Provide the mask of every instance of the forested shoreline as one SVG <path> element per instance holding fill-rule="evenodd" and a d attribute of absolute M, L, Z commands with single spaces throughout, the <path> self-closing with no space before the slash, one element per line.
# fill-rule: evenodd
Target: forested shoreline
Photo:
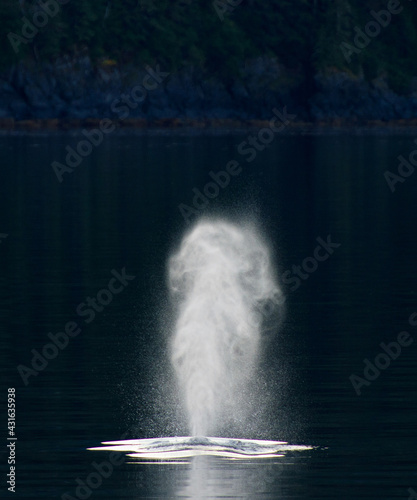
<path fill-rule="evenodd" d="M 417 41 L 417 5 L 407 0 L 371 0 L 362 2 L 350 0 L 274 0 L 268 3 L 257 0 L 173 0 L 4 0 L 0 7 L 3 30 L 3 49 L 0 53 L 0 119 L 54 119 L 119 118 L 114 102 L 141 85 L 149 72 L 161 72 L 165 77 L 129 106 L 128 119 L 160 120 L 164 119 L 239 120 L 268 119 L 274 108 L 286 106 L 301 121 L 341 120 L 358 123 L 374 120 L 411 120 L 417 117 L 417 66 L 415 60 Z"/>

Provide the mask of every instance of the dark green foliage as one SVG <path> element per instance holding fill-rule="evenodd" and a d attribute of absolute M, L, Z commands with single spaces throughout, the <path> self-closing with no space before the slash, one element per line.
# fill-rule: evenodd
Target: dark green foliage
<path fill-rule="evenodd" d="M 0 7 L 2 49 L 0 53 L 0 64 L 3 68 L 22 59 L 34 58 L 40 60 L 51 59 L 64 54 L 87 54 L 95 60 L 144 64 L 156 61 L 174 70 L 185 65 L 194 65 L 225 77 L 235 75 L 245 60 L 261 55 L 271 55 L 291 70 L 314 74 L 318 71 L 346 71 L 372 79 L 385 75 L 396 91 L 407 92 L 412 78 L 417 75 L 415 54 L 417 46 L 417 2 L 399 1 L 404 11 L 392 17 L 390 24 L 362 50 L 347 61 L 340 47 L 341 42 L 353 43 L 356 26 L 363 29 L 372 18 L 370 12 L 386 9 L 388 0 L 244 0 L 224 14 L 224 20 L 220 19 L 211 0 L 70 0 L 59 8 L 59 13 L 48 21 L 30 43 L 21 43 L 16 54 L 9 42 L 8 33 L 12 32 L 21 35 L 24 16 L 31 20 L 45 0 L 1 0 Z"/>

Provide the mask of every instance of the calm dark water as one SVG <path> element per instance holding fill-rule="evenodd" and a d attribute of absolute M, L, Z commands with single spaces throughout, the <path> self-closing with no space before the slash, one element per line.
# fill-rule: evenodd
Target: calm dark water
<path fill-rule="evenodd" d="M 135 498 L 407 499 L 417 487 L 417 327 L 409 324 L 409 317 L 417 308 L 417 173 L 412 174 L 391 193 L 383 174 L 388 170 L 396 173 L 400 153 L 406 156 L 414 149 L 413 136 L 358 135 L 280 136 L 250 162 L 236 150 L 248 134 L 182 135 L 153 133 L 148 135 L 111 135 L 59 183 L 50 162 L 65 160 L 65 146 L 78 144 L 80 135 L 1 136 L 0 233 L 9 235 L 0 239 L 0 288 L 2 409 L 10 386 L 16 388 L 16 498 Z M 167 362 L 167 299 L 165 287 L 165 262 L 170 251 L 188 226 L 178 208 L 180 204 L 192 205 L 194 187 L 202 191 L 210 179 L 209 172 L 222 170 L 234 158 L 243 168 L 200 213 L 233 218 L 256 218 L 270 241 L 287 298 L 287 314 L 279 335 L 267 339 L 261 368 L 268 397 L 257 395 L 261 412 L 243 426 L 227 430 L 234 437 L 277 439 L 317 446 L 315 450 L 259 462 L 227 462 L 213 458 L 167 464 L 118 464 L 105 478 L 94 474 L 94 463 L 109 459 L 109 455 L 84 451 L 106 440 L 187 434 Z M 401 331 L 408 331 L 414 341 L 357 394 L 349 378 L 353 373 L 364 378 L 365 358 L 373 362 L 382 351 L 381 342 L 394 342 Z M 80 331 L 45 367 L 21 376 L 16 367 L 31 367 L 33 349 L 40 352 L 53 336 L 75 321 Z M 291 269 L 314 255 L 318 238 L 329 238 L 339 245 L 325 261 L 306 260 L 310 272 L 297 282 Z M 124 269 L 129 277 L 118 294 L 108 294 L 109 281 Z M 108 304 L 93 313 L 85 301 L 98 295 Z M 2 489 L 6 491 L 7 457 L 2 453 Z M 3 447 L 6 451 L 7 412 L 3 409 Z M 88 480 L 92 490 L 77 487 Z"/>

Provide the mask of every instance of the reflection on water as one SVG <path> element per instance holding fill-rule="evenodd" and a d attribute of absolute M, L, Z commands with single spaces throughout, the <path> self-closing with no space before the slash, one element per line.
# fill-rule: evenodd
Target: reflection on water
<path fill-rule="evenodd" d="M 198 456 L 183 462 L 146 464 L 128 463 L 130 470 L 128 484 L 131 494 L 130 498 L 134 498 L 134 491 L 141 498 L 147 497 L 145 493 L 150 487 L 154 496 L 148 498 L 180 498 L 197 500 L 223 498 L 238 499 L 242 498 L 252 499 L 256 498 L 283 499 L 291 498 L 288 487 L 294 479 L 289 479 L 300 463 L 307 464 L 309 457 L 305 453 L 295 456 L 254 461 L 232 461 L 210 456 Z"/>
<path fill-rule="evenodd" d="M 282 465 L 275 459 L 264 459 L 260 462 L 253 463 L 249 462 L 241 463 L 221 461 L 212 457 L 203 456 L 194 457 L 188 467 L 184 485 L 178 485 L 174 495 L 180 498 L 200 499 L 213 498 L 254 498 L 255 494 L 273 493 L 277 495 L 280 489 L 279 476 L 282 471 Z"/>
<path fill-rule="evenodd" d="M 308 462 L 309 457 L 306 453 L 314 449 L 309 446 L 290 445 L 281 441 L 269 441 L 221 438 L 172 437 L 117 441 L 104 443 L 102 447 L 88 448 L 93 452 L 99 451 L 127 453 L 126 465 L 134 471 L 136 487 L 141 491 L 144 487 L 144 474 L 152 468 L 163 472 L 163 482 L 157 481 L 164 490 L 163 495 L 172 498 L 189 498 L 193 499 L 214 498 L 253 498 L 257 495 L 273 495 L 275 499 L 281 488 L 280 477 L 284 468 L 289 469 L 298 462 Z"/>
<path fill-rule="evenodd" d="M 165 495 L 181 498 L 253 498 L 255 494 L 277 493 L 280 487 L 279 478 L 284 467 L 288 467 L 297 460 L 307 459 L 305 453 L 313 449 L 309 446 L 290 445 L 281 441 L 270 441 L 203 437 L 166 437 L 162 438 L 106 442 L 100 447 L 89 448 L 90 451 L 127 453 L 127 465 L 138 472 L 135 478 L 136 487 L 143 488 L 143 466 L 150 467 L 163 468 L 166 488 Z"/>

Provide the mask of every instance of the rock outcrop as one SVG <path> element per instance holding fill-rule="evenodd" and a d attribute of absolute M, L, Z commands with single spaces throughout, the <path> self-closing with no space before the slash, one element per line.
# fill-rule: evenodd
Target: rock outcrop
<path fill-rule="evenodd" d="M 313 91 L 306 92 L 305 80 L 301 72 L 287 70 L 272 57 L 262 57 L 247 62 L 240 68 L 239 76 L 221 78 L 193 67 L 185 67 L 175 72 L 171 72 L 157 64 L 138 69 L 132 65 L 121 66 L 111 60 L 104 60 L 94 65 L 88 56 L 74 58 L 64 57 L 52 63 L 19 63 L 0 74 L 0 119 L 13 118 L 17 120 L 110 118 L 122 120 L 137 119 L 156 120 L 171 119 L 220 120 L 224 119 L 241 120 L 268 120 L 272 115 L 272 109 L 285 107 L 301 121 L 320 122 L 340 119 L 360 123 L 372 120 L 388 121 L 417 118 L 417 96 L 411 93 L 407 96 L 396 95 L 383 80 L 368 81 L 342 72 L 333 72 L 326 75 L 316 75 Z"/>

